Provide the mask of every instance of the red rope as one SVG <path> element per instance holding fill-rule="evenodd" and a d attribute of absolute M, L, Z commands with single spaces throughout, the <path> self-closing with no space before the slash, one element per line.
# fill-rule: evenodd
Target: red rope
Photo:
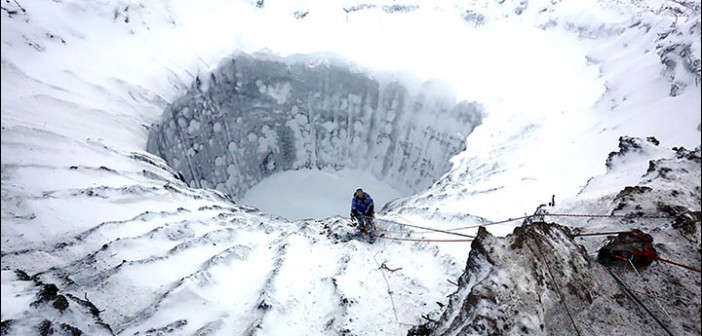
<path fill-rule="evenodd" d="M 680 267 L 684 268 L 701 273 L 702 273 L 702 270 L 689 266 L 674 262 L 669 260 L 663 259 L 659 257 L 654 257 L 653 259 L 669 263 Z"/>

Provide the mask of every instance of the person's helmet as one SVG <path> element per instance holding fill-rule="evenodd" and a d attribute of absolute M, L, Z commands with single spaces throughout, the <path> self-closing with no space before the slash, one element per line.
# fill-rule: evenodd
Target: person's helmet
<path fill-rule="evenodd" d="M 356 189 L 356 190 L 354 194 L 354 197 L 359 198 L 363 197 L 364 191 L 360 188 Z"/>

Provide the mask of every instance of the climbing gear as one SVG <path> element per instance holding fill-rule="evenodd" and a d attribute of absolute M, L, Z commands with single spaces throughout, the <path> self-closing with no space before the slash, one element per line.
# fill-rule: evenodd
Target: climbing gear
<path fill-rule="evenodd" d="M 639 230 L 633 230 L 631 231 L 619 232 L 616 237 L 612 239 L 598 251 L 597 261 L 604 265 L 608 265 L 615 261 L 629 261 L 639 267 L 648 267 L 657 257 L 657 253 L 652 244 L 653 239 L 651 235 L 646 234 Z"/>
<path fill-rule="evenodd" d="M 375 242 L 375 238 L 377 230 L 373 217 L 369 216 L 359 216 L 358 227 L 364 236 L 368 236 L 368 242 L 372 244 Z"/>
<path fill-rule="evenodd" d="M 679 263 L 659 257 L 652 245 L 653 239 L 650 234 L 645 234 L 639 230 L 631 230 L 633 231 L 610 232 L 588 233 L 579 233 L 571 235 L 571 237 L 597 236 L 602 235 L 613 235 L 634 237 L 629 240 L 636 239 L 640 243 L 639 247 L 644 246 L 639 252 L 636 248 L 630 249 L 621 248 L 623 249 L 608 250 L 608 246 L 613 243 L 611 242 L 604 246 L 598 253 L 597 261 L 604 265 L 610 265 L 613 260 L 626 262 L 630 261 L 634 264 L 640 267 L 649 265 L 654 261 L 658 261 L 665 262 L 683 268 L 697 272 L 702 273 L 701 269 Z"/>
<path fill-rule="evenodd" d="M 368 240 L 369 243 L 373 244 L 376 239 L 378 230 L 374 221 L 372 217 L 360 215 L 361 216 L 351 216 L 347 225 L 348 225 L 356 229 L 354 234 L 351 236 L 359 238 L 363 237 Z"/>

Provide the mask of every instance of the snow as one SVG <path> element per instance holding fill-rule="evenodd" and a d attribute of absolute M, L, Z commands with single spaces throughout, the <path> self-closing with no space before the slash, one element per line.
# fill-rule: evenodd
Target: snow
<path fill-rule="evenodd" d="M 347 218 L 353 191 L 360 186 L 374 197 L 379 225 L 389 237 L 423 240 L 467 238 L 405 227 L 401 223 L 444 230 L 502 222 L 486 228 L 496 237 L 510 235 L 521 219 L 554 196 L 561 212 L 605 214 L 615 193 L 642 180 L 649 161 L 669 157 L 672 147 L 700 147 L 700 109 L 699 70 L 688 71 L 683 57 L 662 52 L 677 43 L 689 44 L 689 59 L 700 59 L 699 11 L 673 15 L 668 1 L 599 4 L 595 1 L 531 1 L 525 9 L 516 1 L 375 2 L 369 8 L 352 1 L 266 1 L 259 7 L 252 1 L 47 1 L 5 2 L 2 13 L 2 322 L 13 320 L 16 334 L 26 333 L 43 320 L 56 320 L 55 311 L 33 303 L 44 284 L 55 283 L 61 292 L 93 303 L 117 336 L 169 329 L 175 334 L 312 334 L 397 335 L 437 314 L 461 274 L 471 246 L 466 242 L 380 240 L 375 244 L 341 238 L 353 232 Z M 384 143 L 378 141 L 370 162 L 336 170 L 331 168 L 286 170 L 251 182 L 222 154 L 210 158 L 229 184 L 254 186 L 234 200 L 205 178 L 189 185 L 177 179 L 179 172 L 145 150 L 150 131 L 167 107 L 183 96 L 196 78 L 205 78 L 238 53 L 254 54 L 263 50 L 282 59 L 303 53 L 319 58 L 320 67 L 331 57 L 372 79 L 397 76 L 413 95 L 422 88 L 437 97 L 478 103 L 485 111 L 480 125 L 465 134 L 465 150 L 447 158 L 415 133 L 406 138 L 424 150 L 420 157 L 446 164 L 428 188 L 397 172 L 381 175 Z M 654 137 L 661 143 L 615 159 L 608 169 L 604 163 L 621 136 Z M 87 334 L 110 334 L 75 298 L 64 317 Z M 279 135 L 270 124 L 258 125 L 255 131 L 241 133 L 263 154 L 275 150 Z M 280 105 L 290 103 L 292 86 L 260 79 L 256 87 Z M 517 270 L 512 274 L 500 271 L 472 275 L 461 293 L 487 278 L 504 285 L 526 281 Z M 413 120 L 453 134 L 457 126 L 451 119 L 426 114 Z M 363 115 L 362 96 L 351 93 L 338 105 Z M 565 225 L 606 230 L 618 223 L 585 223 L 576 218 L 561 218 Z M 289 127 L 299 132 L 314 122 L 292 108 Z M 545 314 L 535 311 L 518 322 L 535 331 Z M 196 120 L 179 119 L 192 137 L 208 126 Z M 326 150 L 344 148 L 343 134 L 327 143 Z M 197 142 L 193 147 L 173 149 L 192 156 L 206 145 Z M 377 140 L 369 136 L 352 143 L 360 148 Z M 336 125 L 330 121 L 316 125 L 330 133 Z M 661 60 L 665 56 L 678 63 L 671 69 Z M 601 241 L 580 240 L 590 250 Z M 231 141 L 222 151 L 234 152 L 238 145 Z M 454 231 L 474 236 L 478 228 Z M 226 133 L 223 124 L 215 124 L 215 133 Z M 665 236 L 660 243 L 674 243 L 675 237 Z M 388 12 L 396 4 L 407 11 Z M 238 126 L 249 123 L 245 116 L 237 120 Z M 21 279 L 18 270 L 36 278 Z M 699 212 L 699 203 L 684 204 Z"/>

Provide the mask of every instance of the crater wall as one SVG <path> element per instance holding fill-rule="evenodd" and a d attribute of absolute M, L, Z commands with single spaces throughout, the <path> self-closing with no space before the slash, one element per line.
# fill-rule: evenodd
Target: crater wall
<path fill-rule="evenodd" d="M 191 187 L 215 188 L 237 199 L 258 182 L 276 172 L 309 168 L 338 170 L 345 168 L 365 170 L 402 192 L 413 193 L 428 187 L 450 168 L 449 158 L 465 149 L 465 138 L 482 122 L 483 110 L 479 104 L 471 102 L 457 102 L 452 93 L 437 83 L 431 82 L 408 84 L 399 80 L 377 79 L 366 73 L 355 73 L 347 66 L 297 60 L 239 54 L 224 62 L 214 71 L 196 79 L 189 90 L 165 109 L 161 122 L 150 129 L 147 150 L 165 159 L 171 167 L 180 172 Z"/>

